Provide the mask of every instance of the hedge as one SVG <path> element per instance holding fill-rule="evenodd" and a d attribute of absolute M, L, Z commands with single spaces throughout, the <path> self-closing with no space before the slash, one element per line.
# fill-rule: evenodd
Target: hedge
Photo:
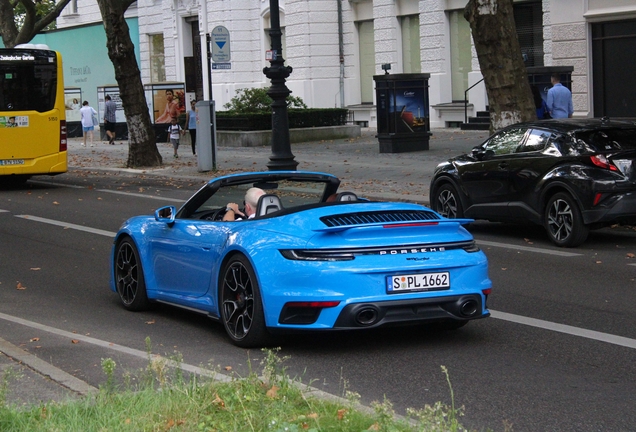
<path fill-rule="evenodd" d="M 288 109 L 289 129 L 298 128 L 304 128 L 328 126 L 337 126 L 346 124 L 348 113 L 348 109 L 333 108 L 329 109 Z M 237 114 L 225 111 L 216 112 L 217 130 L 243 131 L 264 130 L 271 130 L 272 126 L 272 118 L 271 113 L 261 113 Z"/>

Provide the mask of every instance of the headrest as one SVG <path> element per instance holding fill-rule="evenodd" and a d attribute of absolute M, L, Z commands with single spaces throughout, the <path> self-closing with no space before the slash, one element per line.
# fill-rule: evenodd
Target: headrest
<path fill-rule="evenodd" d="M 280 210 L 283 208 L 280 199 L 277 195 L 273 194 L 267 194 L 260 196 L 257 205 L 256 212 L 255 216 L 263 216 Z"/>
<path fill-rule="evenodd" d="M 337 194 L 336 199 L 335 201 L 339 202 L 346 201 L 357 201 L 358 199 L 357 195 L 355 193 L 351 192 L 342 192 Z"/>

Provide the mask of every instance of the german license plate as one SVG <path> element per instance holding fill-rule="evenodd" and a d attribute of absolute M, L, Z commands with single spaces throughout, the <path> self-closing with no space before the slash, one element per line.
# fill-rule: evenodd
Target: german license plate
<path fill-rule="evenodd" d="M 441 290 L 450 289 L 450 277 L 449 272 L 441 272 L 439 273 L 413 274 L 407 275 L 400 275 L 392 276 L 387 278 L 387 292 L 392 293 L 408 291 L 418 291 Z"/>
<path fill-rule="evenodd" d="M 24 165 L 24 159 L 12 159 L 8 160 L 0 160 L 0 166 L 19 165 Z"/>

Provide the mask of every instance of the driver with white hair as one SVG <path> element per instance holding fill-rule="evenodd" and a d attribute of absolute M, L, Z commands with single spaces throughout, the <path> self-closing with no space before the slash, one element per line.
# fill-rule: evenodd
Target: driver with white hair
<path fill-rule="evenodd" d="M 254 187 L 248 189 L 245 195 L 245 206 L 244 213 L 240 211 L 237 203 L 228 203 L 224 217 L 223 216 L 223 221 L 231 221 L 245 219 L 249 219 L 254 218 L 259 198 L 265 194 L 264 190 Z"/>

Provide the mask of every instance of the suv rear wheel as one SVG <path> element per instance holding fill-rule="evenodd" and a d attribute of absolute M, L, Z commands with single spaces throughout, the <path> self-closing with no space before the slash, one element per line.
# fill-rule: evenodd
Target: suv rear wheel
<path fill-rule="evenodd" d="M 582 244 L 587 238 L 589 231 L 589 227 L 584 224 L 581 213 L 575 200 L 568 193 L 560 192 L 552 196 L 549 200 L 545 209 L 544 218 L 544 225 L 549 237 L 552 242 L 561 247 L 576 247 Z"/>

